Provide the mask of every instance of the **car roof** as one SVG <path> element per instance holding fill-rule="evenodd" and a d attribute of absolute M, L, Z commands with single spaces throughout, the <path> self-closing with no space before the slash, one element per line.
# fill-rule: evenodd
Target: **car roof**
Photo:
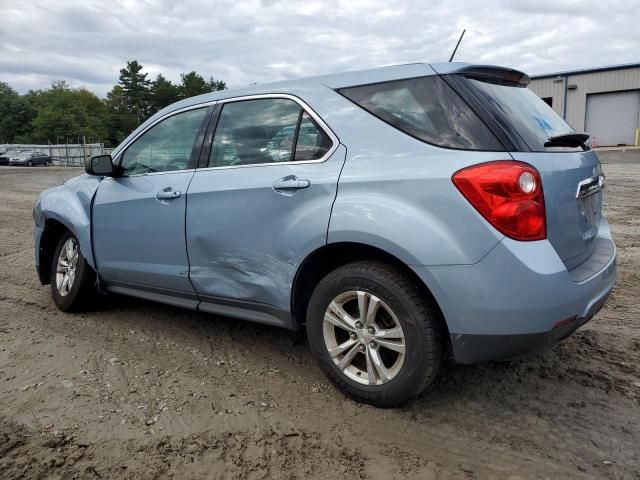
<path fill-rule="evenodd" d="M 159 118 L 179 109 L 231 98 L 264 94 L 289 94 L 303 97 L 316 91 L 324 89 L 336 89 L 359 85 L 370 84 L 437 74 L 449 74 L 468 69 L 479 65 L 460 62 L 452 62 L 450 63 L 412 63 L 386 66 L 374 68 L 336 73 L 261 84 L 256 84 L 245 87 L 217 91 L 184 99 L 168 106 L 156 113 L 147 120 L 118 146 L 111 152 L 114 156 L 120 153 L 121 146 L 127 143 L 129 139 L 142 129 Z"/>
<path fill-rule="evenodd" d="M 450 74 L 469 70 L 478 67 L 487 68 L 496 68 L 502 70 L 512 70 L 488 65 L 479 65 L 461 62 L 452 62 L 450 63 L 412 63 L 386 66 L 360 70 L 349 71 L 261 84 L 254 84 L 246 87 L 223 90 L 188 98 L 170 105 L 158 113 L 164 115 L 170 111 L 203 103 L 249 95 L 281 93 L 294 93 L 298 91 L 308 91 L 314 88 L 327 88 L 336 89 L 354 86 L 436 74 Z"/>

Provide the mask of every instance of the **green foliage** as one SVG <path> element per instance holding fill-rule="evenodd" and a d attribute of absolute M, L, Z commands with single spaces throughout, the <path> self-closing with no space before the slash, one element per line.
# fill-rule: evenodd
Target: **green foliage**
<path fill-rule="evenodd" d="M 187 98 L 212 92 L 226 89 L 226 83 L 223 81 L 217 81 L 212 77 L 207 81 L 195 71 L 192 71 L 186 74 L 181 74 L 181 85 L 179 86 L 179 90 L 181 98 Z"/>
<path fill-rule="evenodd" d="M 217 91 L 225 90 L 227 88 L 226 83 L 226 82 L 218 80 L 215 80 L 213 76 L 212 75 L 207 83 L 210 92 Z"/>
<path fill-rule="evenodd" d="M 150 93 L 150 86 L 151 82 L 147 78 L 147 73 L 140 73 L 143 67 L 137 60 L 127 62 L 126 68 L 120 70 L 119 82 L 118 83 L 122 88 L 129 110 L 135 115 L 139 123 L 142 123 L 149 113 Z"/>
<path fill-rule="evenodd" d="M 150 89 L 150 106 L 152 112 L 156 112 L 169 105 L 177 101 L 181 98 L 181 94 L 180 87 L 165 78 L 162 74 L 158 74 L 156 78 L 153 82 Z"/>
<path fill-rule="evenodd" d="M 55 81 L 50 89 L 32 92 L 27 95 L 36 113 L 31 123 L 31 131 L 21 136 L 20 140 L 36 143 L 45 143 L 49 141 L 53 143 L 63 142 L 67 139 L 76 139 L 84 136 L 90 139 L 97 140 L 105 137 L 107 131 L 104 122 L 107 111 L 103 102 L 94 94 L 83 88 L 71 89 L 65 81 Z"/>
<path fill-rule="evenodd" d="M 29 100 L 26 96 L 21 96 L 6 83 L 0 81 L 0 143 L 14 143 L 16 139 L 28 133 L 32 119 L 35 117 L 35 112 Z"/>
<path fill-rule="evenodd" d="M 0 81 L 0 143 L 53 143 L 76 142 L 84 136 L 89 141 L 102 141 L 108 146 L 115 146 L 148 117 L 165 107 L 181 99 L 214 91 L 226 89 L 226 82 L 209 77 L 207 82 L 203 76 L 194 71 L 181 75 L 181 83 L 175 84 L 159 73 L 153 81 L 147 78 L 148 73 L 142 73 L 143 67 L 137 60 L 127 61 L 126 67 L 120 70 L 119 81 L 107 94 L 106 99 L 100 99 L 93 93 L 83 88 L 72 88 L 63 80 L 55 81 L 49 89 L 33 91 L 21 96 L 7 84 Z"/>
<path fill-rule="evenodd" d="M 122 87 L 116 84 L 107 94 L 107 98 L 103 101 L 108 111 L 107 117 L 105 121 L 108 132 L 104 143 L 113 146 L 118 144 L 139 125 L 138 119 L 128 103 L 126 95 Z"/>

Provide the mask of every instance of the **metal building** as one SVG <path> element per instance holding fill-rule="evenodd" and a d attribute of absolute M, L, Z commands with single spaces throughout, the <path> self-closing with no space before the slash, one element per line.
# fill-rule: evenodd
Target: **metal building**
<path fill-rule="evenodd" d="M 567 71 L 531 76 L 530 89 L 543 99 L 577 131 L 586 131 L 592 135 L 592 142 L 597 146 L 640 145 L 640 63 Z"/>

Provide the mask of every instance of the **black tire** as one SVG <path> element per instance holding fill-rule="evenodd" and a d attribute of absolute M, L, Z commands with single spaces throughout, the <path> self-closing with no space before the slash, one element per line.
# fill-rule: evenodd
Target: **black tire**
<path fill-rule="evenodd" d="M 310 349 L 320 368 L 335 386 L 353 399 L 379 407 L 393 407 L 404 403 L 416 396 L 431 384 L 437 376 L 443 359 L 442 334 L 437 310 L 421 292 L 419 288 L 398 269 L 382 262 L 355 262 L 336 269 L 321 280 L 315 288 L 308 306 L 306 327 Z M 324 315 L 330 303 L 340 295 L 349 291 L 362 291 L 375 296 L 382 301 L 393 311 L 404 333 L 405 352 L 404 361 L 394 377 L 385 383 L 373 385 L 359 383 L 348 376 L 337 365 L 329 354 L 323 331 Z"/>
<path fill-rule="evenodd" d="M 77 252 L 77 260 L 75 266 L 75 275 L 67 294 L 62 294 L 59 290 L 57 284 L 57 266 L 63 247 L 69 239 L 73 239 L 77 245 L 77 240 L 71 232 L 67 231 L 61 235 L 54 253 L 51 268 L 51 291 L 54 302 L 59 309 L 66 312 L 74 312 L 86 310 L 95 301 L 97 296 L 96 283 L 96 274 L 86 261 L 78 245 Z"/>
<path fill-rule="evenodd" d="M 34 165 L 33 161 L 29 160 L 27 164 L 27 166 L 31 167 L 35 166 Z"/>

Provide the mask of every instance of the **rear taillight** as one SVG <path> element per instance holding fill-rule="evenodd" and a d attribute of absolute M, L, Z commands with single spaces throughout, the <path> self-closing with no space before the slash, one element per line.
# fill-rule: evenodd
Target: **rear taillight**
<path fill-rule="evenodd" d="M 546 238 L 545 206 L 540 176 L 537 170 L 529 164 L 515 161 L 497 161 L 475 165 L 458 171 L 452 177 L 453 182 L 463 195 L 480 213 L 492 225 L 503 234 L 514 239 L 524 241 L 542 240 Z"/>

